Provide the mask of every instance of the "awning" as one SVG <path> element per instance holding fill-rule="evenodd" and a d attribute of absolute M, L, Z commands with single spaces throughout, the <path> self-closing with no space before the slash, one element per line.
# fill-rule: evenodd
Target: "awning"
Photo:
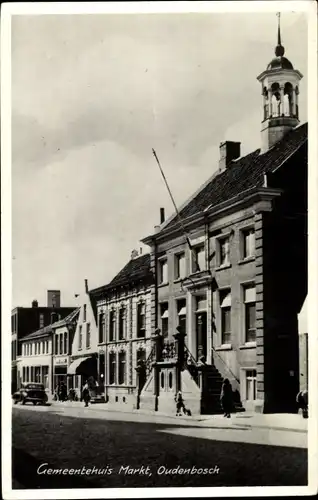
<path fill-rule="evenodd" d="M 167 308 L 162 315 L 161 318 L 163 319 L 164 318 L 168 318 L 169 316 L 169 312 Z"/>
<path fill-rule="evenodd" d="M 178 314 L 179 316 L 184 315 L 186 315 L 186 306 L 184 307 L 182 307 L 179 312 Z"/>
<path fill-rule="evenodd" d="M 81 358 L 79 358 L 73 361 L 68 368 L 67 373 L 68 375 L 72 375 L 77 374 L 79 373 L 78 369 L 82 363 L 85 363 L 93 359 L 90 355 L 89 357 Z"/>
<path fill-rule="evenodd" d="M 245 303 L 252 303 L 256 301 L 256 288 L 254 287 L 249 287 L 245 289 Z"/>
<path fill-rule="evenodd" d="M 221 305 L 221 307 L 231 307 L 231 293 L 227 293 L 223 299 Z"/>

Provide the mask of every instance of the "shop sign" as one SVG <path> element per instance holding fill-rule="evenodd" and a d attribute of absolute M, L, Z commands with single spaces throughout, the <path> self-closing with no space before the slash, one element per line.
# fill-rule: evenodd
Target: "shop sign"
<path fill-rule="evenodd" d="M 60 358 L 55 358 L 55 363 L 53 364 L 58 365 L 67 365 L 68 361 L 67 357 L 58 357 Z"/>

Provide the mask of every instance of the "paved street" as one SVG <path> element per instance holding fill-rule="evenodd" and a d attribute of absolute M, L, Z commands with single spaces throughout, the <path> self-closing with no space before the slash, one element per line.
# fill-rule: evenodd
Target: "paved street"
<path fill-rule="evenodd" d="M 126 487 L 205 486 L 286 486 L 307 484 L 307 466 L 306 433 L 261 429 L 236 429 L 216 427 L 206 422 L 202 425 L 198 422 L 159 417 L 154 418 L 146 415 L 125 414 L 80 407 L 66 407 L 62 404 L 48 407 L 18 406 L 13 407 L 13 488 Z"/>

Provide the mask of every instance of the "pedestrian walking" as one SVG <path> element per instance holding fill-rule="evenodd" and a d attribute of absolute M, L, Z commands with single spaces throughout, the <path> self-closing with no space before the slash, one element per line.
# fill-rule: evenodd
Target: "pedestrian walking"
<path fill-rule="evenodd" d="M 223 411 L 224 411 L 224 417 L 230 418 L 231 416 L 231 412 L 233 408 L 233 399 L 232 388 L 230 383 L 228 379 L 224 379 L 222 386 L 220 399 Z"/>
<path fill-rule="evenodd" d="M 297 394 L 296 401 L 298 405 L 299 408 L 301 409 L 303 418 L 308 418 L 308 391 L 306 390 L 302 390 L 304 391 L 301 391 Z"/>
<path fill-rule="evenodd" d="M 64 383 L 65 382 L 61 382 L 61 383 L 59 387 L 59 400 L 63 402 L 67 400 L 67 389 Z"/>
<path fill-rule="evenodd" d="M 85 404 L 84 407 L 88 407 L 89 405 L 90 397 L 89 386 L 87 381 L 83 387 L 82 394 L 82 398 Z"/>

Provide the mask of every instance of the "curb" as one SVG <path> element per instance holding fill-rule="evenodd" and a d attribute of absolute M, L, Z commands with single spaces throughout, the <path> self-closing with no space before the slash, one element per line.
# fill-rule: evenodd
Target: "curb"
<path fill-rule="evenodd" d="M 100 408 L 98 403 L 90 405 L 91 411 L 99 411 L 111 413 L 120 413 L 134 415 L 145 415 L 151 417 L 157 417 L 155 416 L 171 419 L 175 421 L 192 422 L 205 422 L 214 424 L 210 426 L 206 425 L 205 428 L 224 428 L 224 422 L 215 422 L 215 421 L 212 415 L 205 418 L 193 416 L 189 417 L 184 416 L 178 417 L 174 415 L 157 412 L 153 412 L 138 410 L 136 409 L 124 411 L 122 409 L 108 408 Z M 246 423 L 246 424 L 234 422 L 232 421 L 228 428 L 229 429 L 246 429 L 250 430 L 255 429 L 263 429 L 284 431 L 287 432 L 308 433 L 308 429 L 303 429 L 269 425 L 255 424 L 255 425 Z M 78 404 L 73 405 L 62 403 L 63 406 L 69 408 L 74 408 L 83 407 Z M 53 401 L 50 406 L 59 407 L 60 405 Z"/>

